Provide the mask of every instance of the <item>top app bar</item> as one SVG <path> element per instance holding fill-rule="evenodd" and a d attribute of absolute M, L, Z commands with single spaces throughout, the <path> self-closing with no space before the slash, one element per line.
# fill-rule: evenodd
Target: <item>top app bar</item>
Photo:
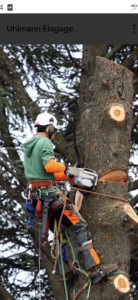
<path fill-rule="evenodd" d="M 80 0 L 72 0 L 68 1 L 62 0 L 53 0 L 47 1 L 41 0 L 37 1 L 31 0 L 26 0 L 22 1 L 16 0 L 0 0 L 0 14 L 5 13 L 12 13 L 16 14 L 21 13 L 29 14 L 38 13 L 38 14 L 43 13 L 50 14 L 50 13 L 54 14 L 58 13 L 62 14 L 69 13 L 73 14 L 86 13 L 96 13 L 100 14 L 105 13 L 115 13 L 120 14 L 131 13 L 133 14 L 138 13 L 138 0 L 115 0 L 117 1 L 106 0 L 102 1 L 102 0 L 97 1 L 87 0 L 84 1 Z"/>

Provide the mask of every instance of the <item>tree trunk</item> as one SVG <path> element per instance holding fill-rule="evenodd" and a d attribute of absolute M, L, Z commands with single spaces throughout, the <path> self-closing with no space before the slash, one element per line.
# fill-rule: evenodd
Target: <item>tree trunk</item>
<path fill-rule="evenodd" d="M 15 300 L 15 298 L 10 294 L 8 292 L 0 282 L 0 299 L 3 300 Z"/>
<path fill-rule="evenodd" d="M 131 109 L 133 94 L 133 81 L 132 73 L 127 69 L 107 59 L 99 57 L 95 57 L 95 71 L 91 77 L 89 69 L 91 68 L 90 56 L 86 64 L 86 53 L 89 46 L 84 46 L 85 66 L 85 71 L 81 78 L 81 85 L 84 90 L 80 100 L 81 101 L 78 132 L 77 139 L 79 152 L 85 167 L 92 168 L 101 175 L 108 170 L 121 170 L 128 171 L 129 154 L 130 150 L 130 144 L 132 121 L 132 113 Z M 132 239 L 134 232 L 135 224 L 126 214 L 124 210 L 124 203 L 118 200 L 111 199 L 101 196 L 85 196 L 82 207 L 80 211 L 84 218 L 88 221 L 93 240 L 93 244 L 99 255 L 102 264 L 106 265 L 115 262 L 118 266 L 118 271 L 122 271 L 129 273 L 130 264 L 131 246 Z M 122 294 L 115 290 L 113 286 L 113 278 L 93 286 L 91 290 L 90 299 L 99 300 L 111 300 L 118 299 L 129 300 L 129 293 Z M 116 182 L 100 181 L 98 185 L 96 192 L 112 195 L 127 199 L 128 197 L 128 188 L 127 183 L 121 182 Z M 125 112 L 125 117 L 121 122 L 112 118 L 110 114 L 110 108 L 114 105 L 120 105 Z M 86 291 L 78 298 L 82 300 L 86 298 Z M 81 139 L 79 136 L 81 131 Z"/>

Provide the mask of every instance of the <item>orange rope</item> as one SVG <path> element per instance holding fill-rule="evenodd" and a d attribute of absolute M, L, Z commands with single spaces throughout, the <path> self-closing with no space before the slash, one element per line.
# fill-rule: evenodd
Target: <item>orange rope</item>
<path fill-rule="evenodd" d="M 81 193 L 81 191 L 84 192 L 96 195 L 105 196 L 103 197 L 111 198 L 117 200 L 123 201 L 124 202 L 128 202 L 126 203 L 130 202 L 128 200 L 123 198 L 117 197 L 114 196 L 101 193 L 94 192 L 82 189 L 74 187 L 71 187 L 71 189 L 80 191 Z"/>

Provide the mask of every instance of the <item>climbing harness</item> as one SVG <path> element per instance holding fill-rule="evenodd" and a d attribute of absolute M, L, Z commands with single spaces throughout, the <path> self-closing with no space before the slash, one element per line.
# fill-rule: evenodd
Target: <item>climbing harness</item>
<path fill-rule="evenodd" d="M 30 217 L 26 225 L 33 228 L 33 224 L 35 209 L 32 204 L 32 191 L 37 188 L 37 198 L 38 202 L 37 204 L 36 211 L 40 213 L 42 209 L 41 204 L 40 206 L 41 193 L 41 189 L 45 187 L 49 188 L 50 187 L 57 185 L 63 193 L 64 191 L 68 192 L 71 190 L 77 190 L 83 193 L 88 194 L 86 193 L 101 196 L 103 196 L 107 198 L 110 198 L 128 203 L 128 200 L 123 198 L 96 192 L 94 191 L 98 181 L 98 174 L 94 171 L 90 169 L 84 168 L 68 167 L 67 172 L 68 175 L 73 175 L 75 180 L 78 185 L 82 185 L 90 188 L 89 190 L 82 188 L 70 186 L 70 182 L 66 181 L 64 183 L 52 181 L 32 182 L 32 180 L 29 181 L 29 187 L 24 191 L 25 198 L 27 198 L 25 206 L 29 213 Z M 42 228 L 42 238 L 45 238 L 45 234 L 46 234 L 46 241 L 47 239 L 47 233 L 45 233 L 46 224 L 48 211 L 49 207 L 49 202 L 47 201 L 44 206 L 45 207 L 44 212 L 44 219 Z M 56 207 L 54 208 L 57 208 L 59 204 L 55 203 Z M 47 227 L 47 232 L 48 232 L 48 225 Z M 80 179 L 81 177 L 81 181 L 80 183 Z M 42 214 L 39 215 L 42 216 Z"/>
<path fill-rule="evenodd" d="M 35 188 L 35 187 L 50 186 L 55 186 L 56 184 L 56 182 L 54 181 L 46 181 L 36 182 L 32 182 L 32 180 L 31 180 L 27 182 L 29 183 L 29 189 Z"/>

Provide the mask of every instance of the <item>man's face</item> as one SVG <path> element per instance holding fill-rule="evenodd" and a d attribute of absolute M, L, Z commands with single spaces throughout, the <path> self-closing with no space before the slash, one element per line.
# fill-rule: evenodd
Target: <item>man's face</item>
<path fill-rule="evenodd" d="M 52 141 L 55 137 L 55 135 L 57 131 L 57 129 L 54 130 L 56 131 L 52 134 L 51 139 Z"/>
<path fill-rule="evenodd" d="M 55 135 L 54 133 L 51 137 L 51 140 L 53 140 L 55 136 Z"/>

